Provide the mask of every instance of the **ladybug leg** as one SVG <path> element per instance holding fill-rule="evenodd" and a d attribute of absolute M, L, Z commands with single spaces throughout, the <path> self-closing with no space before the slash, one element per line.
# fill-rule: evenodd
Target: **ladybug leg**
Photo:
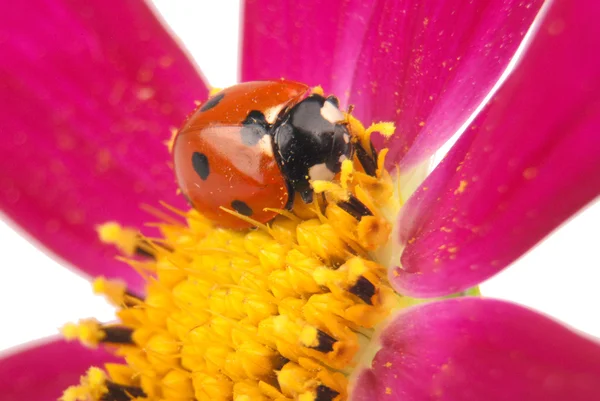
<path fill-rule="evenodd" d="M 290 182 L 286 180 L 286 184 L 288 193 L 288 201 L 285 207 L 285 209 L 290 210 L 293 208 L 295 195 L 295 191 L 293 186 Z"/>
<path fill-rule="evenodd" d="M 371 176 L 376 176 L 377 166 L 377 154 L 371 142 L 371 153 L 370 155 L 358 140 L 355 144 L 356 155 L 359 161 L 363 167 L 366 173 Z"/>
<path fill-rule="evenodd" d="M 314 193 L 311 187 L 300 192 L 300 195 L 304 203 L 308 204 L 312 203 L 313 199 L 313 195 Z"/>

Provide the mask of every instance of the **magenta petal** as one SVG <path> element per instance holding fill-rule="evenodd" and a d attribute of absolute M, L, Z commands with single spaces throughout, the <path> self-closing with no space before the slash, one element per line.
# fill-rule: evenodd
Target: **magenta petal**
<path fill-rule="evenodd" d="M 92 350 L 84 349 L 79 343 L 67 343 L 60 339 L 55 339 L 40 345 L 36 345 L 10 355 L 0 357 L 0 398 L 4 401 L 55 401 L 69 385 L 78 384 L 81 376 L 92 366 L 102 367 L 104 363 L 119 361 L 115 357 L 101 350 Z"/>
<path fill-rule="evenodd" d="M 265 0 L 248 0 L 244 2 L 243 31 L 243 45 L 241 77 L 243 81 L 285 78 L 302 82 L 311 85 L 321 85 L 329 93 L 335 93 L 343 103 L 347 98 L 357 59 L 371 15 L 377 5 L 375 1 L 343 0 L 318 1 L 314 0 L 280 2 Z"/>
<path fill-rule="evenodd" d="M 597 53 L 588 50 L 600 48 L 600 3 L 592 0 L 556 0 L 538 33 L 517 69 L 488 106 L 459 140 L 446 158 L 415 193 L 405 206 L 400 219 L 400 240 L 407 245 L 401 257 L 401 267 L 391 272 L 395 287 L 405 294 L 422 297 L 437 296 L 456 292 L 475 285 L 507 266 L 588 202 L 600 194 L 600 59 Z"/>
<path fill-rule="evenodd" d="M 497 401 L 516 400 L 539 401 L 589 401 L 597 399 L 600 392 L 600 345 L 535 312 L 516 305 L 496 300 L 473 298 L 461 298 L 426 304 L 408 309 L 395 318 L 381 333 L 382 348 L 374 358 L 371 368 L 358 374 L 351 401 L 391 400 L 416 401 L 436 400 L 443 401 Z"/>
<path fill-rule="evenodd" d="M 140 204 L 158 205 L 159 199 L 177 205 L 184 205 L 175 193 L 176 189 L 165 142 L 170 136 L 170 129 L 181 124 L 188 112 L 194 108 L 194 100 L 205 98 L 207 90 L 197 71 L 143 2 L 135 0 L 118 0 L 102 1 L 74 0 L 70 1 L 50 1 L 2 2 L 0 6 L 0 130 L 3 134 L 0 146 L 0 206 L 3 212 L 49 249 L 91 275 L 126 276 L 135 281 L 134 275 L 123 263 L 113 260 L 114 251 L 97 240 L 94 226 L 108 220 L 139 227 L 146 221 L 155 219 L 140 210 Z"/>
<path fill-rule="evenodd" d="M 360 56 L 350 95 L 350 102 L 356 106 L 355 114 L 365 122 L 395 121 L 397 134 L 384 144 L 391 149 L 387 159 L 389 165 L 401 162 L 401 168 L 408 168 L 432 154 L 462 126 L 495 84 L 507 66 L 543 2 L 538 0 L 524 2 L 520 0 L 441 1 L 419 0 L 403 1 L 389 0 L 380 2 L 372 18 Z"/>

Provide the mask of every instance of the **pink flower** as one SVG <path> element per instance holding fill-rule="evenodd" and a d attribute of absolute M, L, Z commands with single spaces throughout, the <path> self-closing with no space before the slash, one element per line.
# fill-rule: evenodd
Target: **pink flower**
<path fill-rule="evenodd" d="M 140 291 L 141 280 L 113 259 L 112 251 L 98 241 L 94 227 L 110 219 L 139 228 L 147 219 L 139 204 L 155 204 L 159 199 L 180 206 L 163 141 L 199 100 L 207 98 L 207 88 L 198 72 L 141 1 L 42 1 L 0 5 L 1 87 L 0 200 L 4 213 L 47 248 L 89 274 L 125 278 L 133 291 Z M 515 71 L 466 130 L 441 164 L 432 172 L 401 210 L 397 248 L 403 250 L 397 267 L 390 268 L 390 278 L 399 293 L 422 297 L 444 296 L 470 288 L 503 269 L 600 193 L 600 56 L 600 4 L 591 0 L 557 0 L 546 2 L 544 18 Z M 542 4 L 539 0 L 422 1 L 418 0 L 369 2 L 335 0 L 322 3 L 308 1 L 284 3 L 253 1 L 245 2 L 242 81 L 284 77 L 324 87 L 325 91 L 338 94 L 343 104 L 355 104 L 355 113 L 363 122 L 395 120 L 398 133 L 385 144 L 391 151 L 389 160 L 405 171 L 431 155 L 459 129 L 499 79 Z M 440 301 L 406 309 L 381 330 L 381 347 L 369 367 L 355 371 L 354 400 L 402 399 L 407 400 L 592 400 L 600 389 L 600 346 L 544 316 L 512 304 L 486 299 L 466 298 Z M 111 358 L 101 352 L 82 352 L 78 346 L 54 341 L 7 356 L 0 363 L 0 394 L 6 399 L 51 400 L 81 375 L 85 367 Z"/>

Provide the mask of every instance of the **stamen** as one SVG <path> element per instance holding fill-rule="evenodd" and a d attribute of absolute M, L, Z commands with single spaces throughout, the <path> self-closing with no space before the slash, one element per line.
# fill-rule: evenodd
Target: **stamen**
<path fill-rule="evenodd" d="M 105 296 L 109 302 L 116 306 L 123 307 L 132 307 L 137 305 L 141 305 L 143 301 L 141 297 L 134 294 L 128 290 L 124 281 L 120 280 L 110 280 L 103 277 L 97 277 L 93 283 L 93 292 L 96 294 L 101 294 Z"/>
<path fill-rule="evenodd" d="M 152 247 L 150 243 L 142 239 L 138 238 L 138 242 L 136 246 L 134 251 L 137 256 L 153 259 L 155 258 L 155 255 L 152 249 Z"/>
<path fill-rule="evenodd" d="M 103 327 L 104 334 L 104 338 L 100 341 L 103 343 L 118 344 L 122 344 L 133 345 L 132 335 L 134 330 L 124 327 L 113 326 L 111 327 Z"/>
<path fill-rule="evenodd" d="M 355 145 L 356 153 L 357 157 L 366 173 L 371 176 L 376 176 L 377 168 L 377 161 L 376 163 L 377 158 L 376 153 L 372 153 L 373 156 L 369 155 L 360 142 L 357 142 Z M 371 151 L 374 152 L 374 149 L 371 143 Z"/>
<path fill-rule="evenodd" d="M 63 401 L 129 401 L 140 397 L 146 400 L 205 401 L 347 401 L 348 378 L 362 352 L 364 341 L 401 301 L 387 281 L 386 269 L 373 258 L 388 242 L 391 233 L 390 210 L 397 211 L 391 178 L 384 168 L 385 150 L 378 155 L 371 146 L 370 135 L 376 131 L 388 134 L 393 125 L 379 124 L 367 128 L 348 114 L 347 126 L 358 141 L 353 159 L 342 162 L 341 171 L 333 181 L 311 181 L 316 196 L 310 205 L 296 199 L 292 210 L 279 210 L 274 221 L 264 224 L 231 210 L 223 210 L 259 228 L 244 231 L 223 229 L 194 210 L 182 211 L 165 204 L 163 210 L 143 206 L 160 221 L 147 225 L 160 230 L 159 236 L 143 237 L 137 230 L 109 222 L 97 230 L 102 241 L 116 245 L 125 256 L 119 257 L 139 272 L 146 281 L 145 298 L 132 294 L 122 281 L 99 278 L 94 283 L 94 292 L 104 294 L 118 309 L 119 325 L 105 325 L 91 319 L 65 326 L 63 332 L 67 339 L 77 339 L 89 347 L 110 344 L 127 364 L 106 364 L 107 375 L 91 369 L 78 386 L 71 387 L 64 394 Z"/>
<path fill-rule="evenodd" d="M 72 386 L 65 390 L 60 400 L 63 401 L 129 401 L 138 398 L 145 398 L 146 395 L 142 389 L 136 386 L 125 385 L 116 383 L 107 379 L 106 374 L 98 368 L 93 367 L 88 370 L 86 375 L 81 378 L 80 385 Z"/>
<path fill-rule="evenodd" d="M 118 345 L 134 345 L 132 338 L 133 329 L 127 327 L 115 326 L 104 326 L 94 319 L 86 319 L 81 321 L 77 324 L 69 323 L 64 326 L 61 331 L 64 337 L 69 341 L 77 339 L 83 344 L 91 348 L 96 348 L 100 343 Z"/>
<path fill-rule="evenodd" d="M 360 298 L 366 303 L 371 305 L 373 304 L 372 299 L 376 292 L 375 286 L 368 280 L 364 277 L 361 276 L 352 287 L 349 288 L 349 291 Z"/>
<path fill-rule="evenodd" d="M 357 220 L 360 221 L 362 217 L 368 216 L 372 216 L 373 214 L 367 207 L 354 196 L 350 195 L 347 201 L 338 202 L 338 206 L 352 216 Z"/>
<path fill-rule="evenodd" d="M 320 330 L 313 327 L 307 326 L 303 331 L 301 335 L 301 340 L 304 345 L 314 349 L 321 352 L 327 353 L 333 351 L 333 345 L 337 342 L 335 338 Z"/>
<path fill-rule="evenodd" d="M 100 240 L 105 243 L 115 245 L 124 255 L 129 256 L 137 255 L 144 258 L 155 259 L 155 252 L 153 247 L 150 243 L 140 236 L 138 230 L 132 228 L 122 227 L 117 222 L 108 222 L 97 227 Z"/>
<path fill-rule="evenodd" d="M 373 142 L 370 142 L 370 147 L 372 158 L 373 160 L 377 161 L 378 159 L 378 154 L 377 150 L 374 145 Z"/>
<path fill-rule="evenodd" d="M 236 211 L 223 207 L 220 208 L 220 209 L 245 221 L 251 224 L 256 227 L 266 231 L 268 231 L 268 229 L 267 225 L 261 223 L 247 216 L 241 214 Z"/>
<path fill-rule="evenodd" d="M 323 385 L 319 385 L 316 390 L 315 394 L 314 401 L 332 401 L 335 397 L 339 395 L 339 393 L 332 389 L 328 387 Z"/>
<path fill-rule="evenodd" d="M 81 377 L 80 384 L 78 385 L 71 386 L 65 390 L 60 400 L 63 401 L 94 401 L 101 400 L 104 395 L 108 392 L 106 385 L 106 374 L 101 370 L 99 368 L 91 367 L 85 376 Z"/>
<path fill-rule="evenodd" d="M 394 123 L 388 122 L 382 122 L 378 123 L 375 123 L 368 127 L 365 131 L 364 137 L 369 139 L 373 132 L 379 132 L 383 137 L 387 138 L 391 137 L 395 131 L 395 127 Z"/>
<path fill-rule="evenodd" d="M 138 398 L 145 398 L 146 395 L 142 389 L 137 387 L 121 385 L 107 380 L 106 385 L 108 392 L 102 396 L 101 401 L 127 401 Z"/>

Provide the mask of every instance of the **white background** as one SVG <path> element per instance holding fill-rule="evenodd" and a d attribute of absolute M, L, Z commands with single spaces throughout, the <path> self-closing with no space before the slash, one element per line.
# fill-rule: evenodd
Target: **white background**
<path fill-rule="evenodd" d="M 587 333 L 600 337 L 600 320 L 597 313 L 600 297 L 598 290 L 599 245 L 600 203 L 588 208 L 508 269 L 482 285 L 483 294 L 522 303 L 551 315 Z M 44 254 L 0 220 L 0 244 L 3 276 L 0 282 L 0 351 L 36 339 L 55 334 L 65 322 L 93 316 L 105 321 L 113 318 L 113 310 L 102 298 L 93 296 L 89 282 Z M 181 40 L 213 86 L 224 87 L 236 83 L 238 59 L 239 1 L 229 0 L 220 2 L 185 0 L 155 0 L 154 3 L 174 32 Z"/>

